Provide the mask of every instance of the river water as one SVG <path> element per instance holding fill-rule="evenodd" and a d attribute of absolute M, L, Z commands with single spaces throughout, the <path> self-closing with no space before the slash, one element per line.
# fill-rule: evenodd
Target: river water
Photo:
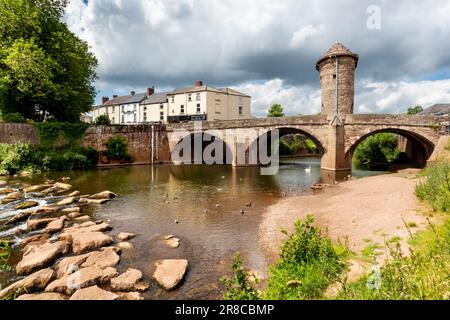
<path fill-rule="evenodd" d="M 238 251 L 244 259 L 246 266 L 265 274 L 269 261 L 259 241 L 259 228 L 265 208 L 286 196 L 299 195 L 311 192 L 309 187 L 321 180 L 320 160 L 314 157 L 282 160 L 279 172 L 276 176 L 261 176 L 259 167 L 243 167 L 195 165 L 185 166 L 160 165 L 156 166 L 140 166 L 46 175 L 48 178 L 57 179 L 67 175 L 71 178 L 70 183 L 84 194 L 90 194 L 109 189 L 120 196 L 104 205 L 90 208 L 88 212 L 94 220 L 101 219 L 111 224 L 114 228 L 111 234 L 115 235 L 122 231 L 140 234 L 131 241 L 137 250 L 122 254 L 119 272 L 131 266 L 142 270 L 146 279 L 150 282 L 153 263 L 157 260 L 168 258 L 184 258 L 189 260 L 189 270 L 182 287 L 172 292 L 166 292 L 153 284 L 145 295 L 146 299 L 219 299 L 224 290 L 219 281 L 221 276 L 230 274 L 233 255 Z M 163 236 L 173 234 L 181 240 L 181 246 L 176 249 L 167 248 L 161 240 Z M 0 284 L 5 285 L 13 279 L 14 272 L 0 272 Z M 381 173 L 354 169 L 353 175 L 359 177 Z M 19 257 L 20 247 L 16 247 L 16 253 L 11 260 L 13 265 Z M 0 234 L 7 235 L 9 230 L 0 229 Z M 0 207 L 0 221 L 3 213 Z"/>

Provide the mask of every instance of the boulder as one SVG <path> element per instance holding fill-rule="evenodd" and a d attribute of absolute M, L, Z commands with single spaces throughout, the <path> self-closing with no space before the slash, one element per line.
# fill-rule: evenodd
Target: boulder
<path fill-rule="evenodd" d="M 117 237 L 118 240 L 121 241 L 126 241 L 131 239 L 135 237 L 135 234 L 132 233 L 120 232 L 118 236 Z"/>
<path fill-rule="evenodd" d="M 93 286 L 78 290 L 74 293 L 70 299 L 71 300 L 119 300 L 119 296 L 111 292 L 102 289 L 97 286 Z"/>
<path fill-rule="evenodd" d="M 116 252 L 115 248 L 107 247 L 100 250 L 101 251 L 91 252 L 88 257 L 85 261 L 80 267 L 97 267 L 102 269 L 114 266 L 120 262 L 120 256 Z"/>
<path fill-rule="evenodd" d="M 112 228 L 109 224 L 105 223 L 97 224 L 91 221 L 80 224 L 80 225 L 76 226 L 73 226 L 64 230 L 64 234 L 80 233 L 99 232 L 108 231 L 112 229 Z"/>
<path fill-rule="evenodd" d="M 62 212 L 67 214 L 74 213 L 80 213 L 81 211 L 80 207 L 76 206 L 77 207 L 73 207 L 65 208 L 61 210 Z"/>
<path fill-rule="evenodd" d="M 114 193 L 110 191 L 104 191 L 99 193 L 98 193 L 91 196 L 90 195 L 90 199 L 112 199 L 118 196 Z"/>
<path fill-rule="evenodd" d="M 49 194 L 54 192 L 57 191 L 57 190 L 58 189 L 53 186 L 50 187 L 41 191 L 44 194 Z"/>
<path fill-rule="evenodd" d="M 164 241 L 164 242 L 168 247 L 173 248 L 178 248 L 180 245 L 180 239 L 176 238 L 177 237 L 172 237 L 172 238 L 165 240 Z"/>
<path fill-rule="evenodd" d="M 44 268 L 51 264 L 55 259 L 69 251 L 70 245 L 67 241 L 58 241 L 53 243 L 47 242 L 41 244 L 37 243 L 36 245 L 31 246 L 32 242 L 27 246 L 26 250 L 23 255 L 22 260 L 17 264 L 16 269 L 16 273 L 19 275 L 25 275 L 30 273 L 38 269 Z"/>
<path fill-rule="evenodd" d="M 80 216 L 74 219 L 76 222 L 81 223 L 87 222 L 91 221 L 91 220 L 90 216 L 86 215 L 81 215 L 83 216 Z"/>
<path fill-rule="evenodd" d="M 57 218 L 44 218 L 42 219 L 32 219 L 28 220 L 27 225 L 27 229 L 30 231 L 36 230 L 42 227 L 48 226 L 47 225 L 51 222 L 57 220 Z"/>
<path fill-rule="evenodd" d="M 40 241 L 44 241 L 45 243 L 45 240 L 49 239 L 50 236 L 47 234 L 40 234 L 36 235 L 30 236 L 22 240 L 22 245 L 25 246 L 29 244 L 30 243 Z"/>
<path fill-rule="evenodd" d="M 22 295 L 16 299 L 14 300 L 42 300 L 46 301 L 53 300 L 68 300 L 68 296 L 58 293 L 46 292 L 42 292 L 44 293 L 32 294 L 26 294 Z"/>
<path fill-rule="evenodd" d="M 79 270 L 81 266 L 88 258 L 92 253 L 92 252 L 84 254 L 68 257 L 66 257 L 62 259 L 55 265 L 55 269 L 57 277 L 58 278 L 60 278 L 64 276 L 69 275 Z"/>
<path fill-rule="evenodd" d="M 87 199 L 87 204 L 95 204 L 100 205 L 105 203 L 111 200 L 112 199 Z"/>
<path fill-rule="evenodd" d="M 121 242 L 116 245 L 122 250 L 131 250 L 135 249 L 135 248 L 133 244 L 129 242 Z"/>
<path fill-rule="evenodd" d="M 61 209 L 60 208 L 59 206 L 51 205 L 46 205 L 48 206 L 43 206 L 34 210 L 32 213 L 32 216 L 35 217 L 43 217 L 57 212 Z"/>
<path fill-rule="evenodd" d="M 4 188 L 0 189 L 0 195 L 9 194 L 9 193 L 13 193 L 15 191 L 11 188 L 7 187 L 8 188 Z"/>
<path fill-rule="evenodd" d="M 4 225 L 9 225 L 14 224 L 18 222 L 26 220 L 32 213 L 31 211 L 24 211 L 20 213 L 19 213 L 12 217 L 4 223 L 6 224 Z"/>
<path fill-rule="evenodd" d="M 65 183 L 57 182 L 52 186 L 58 190 L 63 190 L 67 191 L 72 189 L 72 185 Z"/>
<path fill-rule="evenodd" d="M 42 290 L 55 278 L 56 274 L 52 269 L 43 269 L 32 274 L 23 279 L 16 282 L 12 284 L 6 288 L 0 291 L 0 300 L 1 300 L 10 296 L 16 296 L 22 293 L 31 293 L 37 291 Z"/>
<path fill-rule="evenodd" d="M 108 283 L 110 280 L 118 275 L 117 269 L 110 267 L 102 269 L 95 267 L 86 267 L 88 268 L 83 268 L 69 275 L 63 276 L 63 277 L 52 282 L 46 287 L 45 292 L 56 292 L 65 294 L 70 295 L 77 290 L 100 284 L 100 285 Z"/>
<path fill-rule="evenodd" d="M 136 269 L 129 268 L 126 272 L 115 278 L 111 279 L 111 288 L 115 291 L 144 291 L 148 289 L 149 285 L 142 281 L 142 272 Z"/>
<path fill-rule="evenodd" d="M 74 197 L 68 197 L 56 203 L 56 205 L 61 206 L 65 205 L 69 205 L 75 202 L 76 200 L 76 198 Z"/>
<path fill-rule="evenodd" d="M 21 198 L 22 197 L 22 193 L 18 191 L 16 192 L 12 192 L 6 195 L 3 199 L 4 200 L 16 200 Z"/>
<path fill-rule="evenodd" d="M 68 214 L 69 219 L 73 219 L 72 220 L 79 217 L 84 215 L 84 213 L 83 213 L 79 211 L 80 212 L 73 212 Z"/>
<path fill-rule="evenodd" d="M 72 249 L 75 254 L 84 252 L 106 246 L 112 243 L 113 241 L 112 237 L 108 236 L 101 232 L 77 232 L 79 233 L 74 233 L 70 235 L 72 240 Z"/>
<path fill-rule="evenodd" d="M 81 192 L 79 191 L 74 191 L 72 192 L 67 196 L 71 197 L 75 197 L 81 195 Z"/>
<path fill-rule="evenodd" d="M 183 279 L 187 271 L 188 265 L 188 261 L 184 259 L 167 259 L 165 260 L 160 260 L 155 263 L 155 270 L 153 274 L 153 277 L 158 284 L 162 287 L 167 290 L 172 290 L 176 288 L 180 283 Z"/>
<path fill-rule="evenodd" d="M 15 210 L 19 210 L 26 209 L 37 206 L 39 203 L 36 201 L 26 201 L 22 203 L 15 206 Z"/>
<path fill-rule="evenodd" d="M 51 184 L 39 184 L 41 185 L 28 186 L 30 187 L 23 188 L 23 192 L 29 193 L 30 192 L 39 192 L 48 188 L 52 186 Z"/>
<path fill-rule="evenodd" d="M 45 231 L 49 233 L 54 233 L 58 232 L 62 230 L 64 226 L 64 222 L 68 219 L 67 218 L 66 216 L 63 216 L 58 219 L 51 222 L 46 226 Z"/>
<path fill-rule="evenodd" d="M 119 296 L 119 300 L 144 300 L 144 298 L 142 294 L 138 292 L 114 292 Z"/>

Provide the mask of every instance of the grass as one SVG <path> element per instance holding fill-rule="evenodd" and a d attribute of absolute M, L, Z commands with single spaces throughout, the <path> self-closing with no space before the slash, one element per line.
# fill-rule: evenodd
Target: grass
<path fill-rule="evenodd" d="M 8 242 L 3 240 L 0 240 L 0 271 L 3 270 L 9 270 L 10 268 L 7 263 L 11 254 L 12 250 Z"/>
<path fill-rule="evenodd" d="M 450 212 L 450 162 L 442 159 L 435 164 L 425 169 L 420 180 L 420 182 L 416 188 L 416 194 L 418 198 L 429 203 L 434 211 Z"/>

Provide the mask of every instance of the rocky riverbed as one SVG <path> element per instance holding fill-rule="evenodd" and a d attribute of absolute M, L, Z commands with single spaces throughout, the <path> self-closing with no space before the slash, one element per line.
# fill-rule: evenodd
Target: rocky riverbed
<path fill-rule="evenodd" d="M 168 290 L 176 289 L 184 279 L 189 264 L 186 259 L 163 259 L 156 261 L 151 268 L 152 273 L 145 275 L 139 269 L 129 268 L 119 274 L 122 252 L 134 250 L 133 239 L 140 236 L 129 232 L 120 232 L 115 238 L 109 234 L 113 228 L 108 222 L 92 219 L 87 210 L 90 206 L 100 206 L 109 201 L 113 201 L 118 196 L 109 190 L 90 195 L 77 190 L 65 181 L 46 181 L 40 184 L 9 183 L 0 179 L 0 239 L 8 241 L 15 249 L 20 251 L 20 256 L 14 270 L 16 275 L 0 293 L 0 299 L 35 300 L 143 300 L 143 294 L 153 284 Z M 173 235 L 168 235 L 161 238 L 168 248 L 177 249 L 181 241 Z"/>

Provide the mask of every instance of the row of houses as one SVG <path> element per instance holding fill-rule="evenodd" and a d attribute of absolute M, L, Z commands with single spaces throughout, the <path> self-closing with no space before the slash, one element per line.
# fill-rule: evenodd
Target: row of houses
<path fill-rule="evenodd" d="M 155 93 L 154 88 L 148 88 L 146 92 L 142 93 L 135 93 L 133 90 L 129 95 L 123 96 L 114 95 L 111 100 L 107 97 L 102 97 L 102 104 L 94 107 L 92 114 L 92 121 L 96 121 L 99 116 L 104 115 L 108 116 L 112 124 L 134 124 L 154 122 L 177 122 L 203 120 L 224 120 L 247 119 L 251 118 L 250 108 L 251 102 L 251 97 L 245 94 L 230 88 L 223 88 L 217 89 L 210 86 L 204 85 L 202 81 L 196 81 L 194 86 L 191 87 L 179 88 L 169 92 Z"/>

